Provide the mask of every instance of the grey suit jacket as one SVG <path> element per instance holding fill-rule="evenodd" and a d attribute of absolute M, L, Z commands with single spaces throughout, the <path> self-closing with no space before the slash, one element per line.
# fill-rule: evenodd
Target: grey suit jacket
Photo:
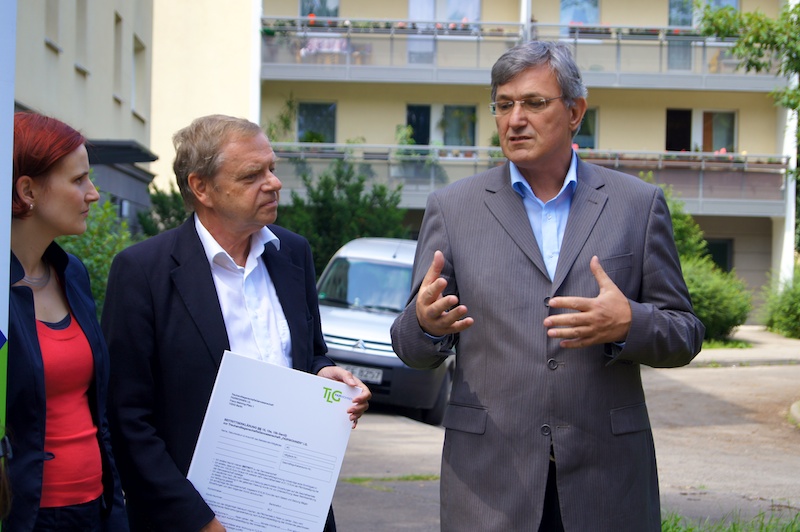
<path fill-rule="evenodd" d="M 520 196 L 512 188 L 507 164 L 453 184 L 430 195 L 421 230 L 414 268 L 414 286 L 410 303 L 391 328 L 394 349 L 408 365 L 421 368 L 438 366 L 456 345 L 456 368 L 452 393 L 443 424 L 447 428 L 443 453 L 441 488 L 441 530 L 536 530 L 541 518 L 551 445 L 554 451 L 562 517 L 566 530 L 624 531 L 660 530 L 659 493 L 653 440 L 640 377 L 640 365 L 671 367 L 688 364 L 700 349 L 705 328 L 694 315 L 673 240 L 670 216 L 661 190 L 634 177 L 578 161 L 578 180 L 553 282 L 549 278 Z M 592 256 L 597 254 L 605 271 L 630 300 L 633 323 L 623 348 L 609 345 L 575 349 L 560 348 L 558 339 L 549 339 L 542 323 L 548 314 L 563 311 L 548 307 L 549 298 L 560 295 L 595 297 L 600 291 L 588 265 Z M 456 294 L 474 319 L 474 325 L 443 345 L 436 345 L 421 331 L 415 315 L 415 295 L 437 249 L 444 253 L 447 292 Z"/>

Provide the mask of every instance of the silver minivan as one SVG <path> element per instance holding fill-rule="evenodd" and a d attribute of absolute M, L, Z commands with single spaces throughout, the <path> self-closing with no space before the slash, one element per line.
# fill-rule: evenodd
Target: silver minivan
<path fill-rule="evenodd" d="M 424 422 L 437 425 L 441 423 L 450 393 L 453 365 L 452 356 L 438 368 L 430 370 L 420 370 L 407 367 L 396 355 L 391 347 L 390 330 L 391 324 L 404 307 L 410 294 L 416 241 L 386 238 L 360 238 L 346 244 L 335 253 L 324 270 L 317 285 L 319 297 L 322 331 L 329 350 L 328 356 L 362 380 L 373 393 L 372 402 L 419 409 Z"/>

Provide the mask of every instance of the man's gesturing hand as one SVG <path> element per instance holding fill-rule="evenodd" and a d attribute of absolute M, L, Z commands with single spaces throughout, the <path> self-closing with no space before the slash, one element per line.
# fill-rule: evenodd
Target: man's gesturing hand
<path fill-rule="evenodd" d="M 434 255 L 433 261 L 422 282 L 416 298 L 416 315 L 421 328 L 430 335 L 441 336 L 457 333 L 471 326 L 474 322 L 473 318 L 466 317 L 467 309 L 465 305 L 460 305 L 457 296 L 453 295 L 442 296 L 448 282 L 440 276 L 445 263 L 444 256 L 441 251 L 437 250 Z"/>
<path fill-rule="evenodd" d="M 629 301 L 604 271 L 597 256 L 593 256 L 590 263 L 590 268 L 600 288 L 598 296 L 594 298 L 573 297 L 565 296 L 552 298 L 549 302 L 550 307 L 570 309 L 578 311 L 548 316 L 544 321 L 548 336 L 552 338 L 562 338 L 561 347 L 574 348 L 613 342 L 621 342 L 626 339 L 631 324 L 632 314 Z"/>

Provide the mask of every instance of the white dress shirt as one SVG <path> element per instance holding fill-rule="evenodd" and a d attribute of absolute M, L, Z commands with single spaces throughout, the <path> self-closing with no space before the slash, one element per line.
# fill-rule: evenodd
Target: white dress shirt
<path fill-rule="evenodd" d="M 232 352 L 286 367 L 292 367 L 290 331 L 273 283 L 261 256 L 268 243 L 280 250 L 280 241 L 266 226 L 251 236 L 249 254 L 244 267 L 238 266 L 229 254 L 223 249 L 195 215 L 195 226 L 208 259 Z"/>

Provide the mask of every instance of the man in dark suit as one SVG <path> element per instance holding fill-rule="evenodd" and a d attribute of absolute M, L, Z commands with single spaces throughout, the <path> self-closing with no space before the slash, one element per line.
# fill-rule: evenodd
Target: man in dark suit
<path fill-rule="evenodd" d="M 320 324 L 311 248 L 304 238 L 272 224 L 276 220 L 281 183 L 274 173 L 276 157 L 266 136 L 255 123 L 214 114 L 198 119 L 175 135 L 176 156 L 174 167 L 179 189 L 189 210 L 195 212 L 183 225 L 122 251 L 112 263 L 102 321 L 111 356 L 110 418 L 132 530 L 218 531 L 224 528 L 186 476 L 224 349 L 228 350 L 339 381 L 363 389 L 348 411 L 354 426 L 367 407 L 371 394 L 363 383 L 327 358 Z M 331 512 L 325 530 L 336 530 Z"/>
<path fill-rule="evenodd" d="M 451 397 L 442 423 L 446 428 L 441 477 L 441 530 L 640 531 L 660 531 L 659 493 L 654 446 L 640 376 L 640 365 L 670 367 L 688 364 L 700 349 L 705 329 L 694 314 L 673 239 L 670 217 L 662 190 L 631 176 L 580 161 L 571 146 L 586 109 L 586 88 L 567 44 L 534 41 L 509 49 L 492 68 L 492 108 L 507 164 L 449 185 L 429 196 L 417 248 L 412 299 L 392 327 L 393 345 L 400 358 L 413 367 L 437 367 L 455 348 L 456 366 Z"/>

